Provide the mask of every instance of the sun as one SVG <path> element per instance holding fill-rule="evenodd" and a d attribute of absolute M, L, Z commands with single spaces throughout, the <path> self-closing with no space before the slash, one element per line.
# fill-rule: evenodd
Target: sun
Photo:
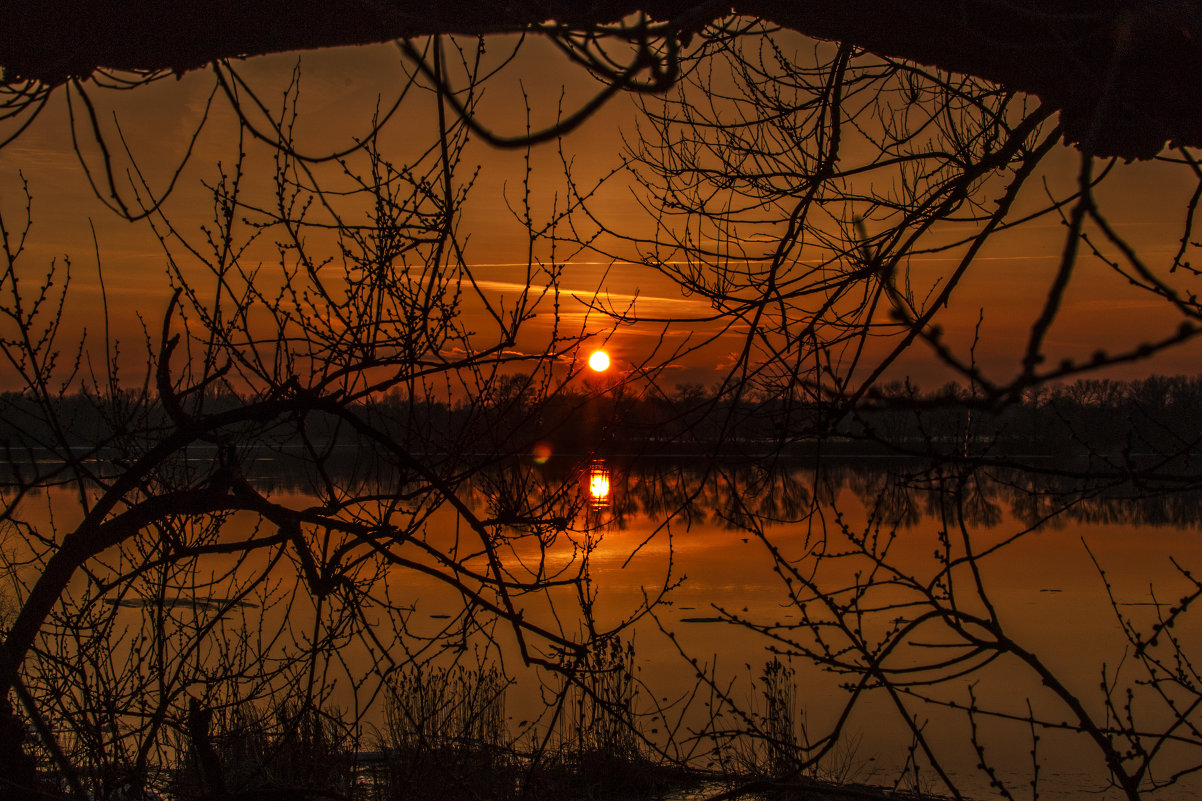
<path fill-rule="evenodd" d="M 602 350 L 597 350 L 590 355 L 588 361 L 589 367 L 596 372 L 603 372 L 609 368 L 611 362 L 608 354 Z"/>

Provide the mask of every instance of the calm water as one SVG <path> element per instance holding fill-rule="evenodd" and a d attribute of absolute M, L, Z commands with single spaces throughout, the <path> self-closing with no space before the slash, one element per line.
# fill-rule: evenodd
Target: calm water
<path fill-rule="evenodd" d="M 552 577 L 564 584 L 513 597 L 526 622 L 574 637 L 588 629 L 620 628 L 623 642 L 633 646 L 640 724 L 647 738 L 674 753 L 697 756 L 724 742 L 728 755 L 751 747 L 723 739 L 726 729 L 764 727 L 764 665 L 777 658 L 796 713 L 790 738 L 811 744 L 839 732 L 822 770 L 854 780 L 948 791 L 926 749 L 963 794 L 989 798 L 991 780 L 1001 781 L 1016 798 L 1030 798 L 1035 777 L 1040 798 L 1114 797 L 1098 742 L 1075 730 L 1080 714 L 1089 715 L 1122 749 L 1134 742 L 1156 755 L 1145 786 L 1202 765 L 1198 682 L 1188 659 L 1202 633 L 1188 610 L 1142 652 L 1134 647 L 1184 598 L 1200 590 L 1187 571 L 1202 570 L 1198 494 L 1082 485 L 1070 480 L 1010 472 L 955 474 L 904 464 L 852 460 L 769 470 L 751 465 L 683 466 L 673 463 L 522 463 L 471 485 L 465 497 L 480 516 L 495 516 L 524 498 L 529 509 L 560 511 L 564 520 L 550 531 L 516 525 L 497 528 L 501 559 L 513 582 Z M 327 635 L 333 647 L 319 674 L 332 701 L 378 723 L 378 693 L 408 658 L 500 662 L 517 680 L 506 700 L 511 729 L 519 733 L 542 712 L 546 689 L 521 664 L 512 629 L 477 611 L 465 627 L 463 589 L 474 585 L 468 571 L 456 586 L 427 572 L 435 549 L 454 556 L 466 571 L 485 569 L 485 561 L 459 514 L 444 504 L 422 509 L 423 540 L 395 545 L 410 566 L 360 558 L 352 572 L 365 598 L 354 617 L 372 636 L 323 629 L 315 606 L 275 587 L 242 596 L 230 627 L 286 632 L 295 641 Z M 241 563 L 222 555 L 205 560 L 202 595 L 216 603 L 235 594 L 240 572 L 277 578 L 296 574 L 297 566 L 260 555 Z M 266 465 L 260 481 L 274 499 L 296 508 L 317 505 L 304 480 Z M 103 599 L 130 622 L 147 615 L 134 594 Z M 1154 797 L 1195 798 L 1202 784 L 1187 774 Z M 69 520 L 70 497 L 50 494 L 42 499 L 61 525 Z M 250 537 L 256 521 L 235 515 L 219 536 Z M 329 532 L 308 531 L 315 554 L 338 545 Z M 367 518 L 380 510 L 365 503 L 346 513 Z M 533 654 L 550 658 L 555 651 L 535 644 Z M 137 649 L 131 638 L 111 650 Z M 987 646 L 1005 642 L 1000 656 Z M 17 548 L 9 531 L 4 548 Z"/>
<path fill-rule="evenodd" d="M 1075 797 L 1105 789 L 1107 772 L 1097 743 L 1070 728 L 1079 715 L 1063 695 L 1070 695 L 1103 728 L 1130 715 L 1144 748 L 1159 748 L 1151 776 L 1160 781 L 1202 763 L 1196 728 L 1202 717 L 1191 711 L 1178 726 L 1169 708 L 1187 709 L 1197 701 L 1195 677 L 1165 636 L 1145 652 L 1162 670 L 1141 664 L 1122 621 L 1146 635 L 1174 604 L 1200 589 L 1185 571 L 1202 567 L 1196 494 L 1137 492 L 1122 485 L 1103 489 L 1014 473 L 943 475 L 909 467 L 826 463 L 821 470 L 787 469 L 770 476 L 759 471 L 719 470 L 696 489 L 684 474 L 642 469 L 614 472 L 611 507 L 598 514 L 600 541 L 591 563 L 600 605 L 612 620 L 638 607 L 644 591 L 681 578 L 651 622 L 636 625 L 639 659 L 652 687 L 689 682 L 696 674 L 680 653 L 717 667 L 732 703 L 755 715 L 761 669 L 773 648 L 795 672 L 797 698 L 811 740 L 830 732 L 850 705 L 851 713 L 842 730 L 861 779 L 893 783 L 916 739 L 905 718 L 914 720 L 962 793 L 989 796 L 991 777 L 1002 781 L 1016 797 L 1029 797 L 1036 763 L 1040 798 Z M 871 652 L 880 655 L 898 691 L 869 688 L 854 700 L 843 686 L 860 678 L 814 662 L 865 664 Z M 990 609 L 1012 651 L 991 661 L 970 647 L 974 638 L 993 643 L 999 636 L 969 624 L 949 626 L 953 611 L 986 618 Z M 1187 612 L 1172 625 L 1184 657 L 1197 650 L 1199 627 Z M 665 484 L 695 499 L 687 514 L 666 517 L 662 502 Z M 1165 798 L 1195 798 L 1200 784 L 1188 776 L 1162 793 Z M 945 790 L 919 757 L 919 772 L 934 790 Z M 1044 675 L 1064 686 L 1062 696 L 1047 690 Z M 996 773 L 983 777 L 979 747 Z M 1038 740 L 1032 761 L 1032 717 Z M 972 716 L 954 706 L 973 705 Z M 1104 680 L 1114 707 L 1107 708 Z"/>

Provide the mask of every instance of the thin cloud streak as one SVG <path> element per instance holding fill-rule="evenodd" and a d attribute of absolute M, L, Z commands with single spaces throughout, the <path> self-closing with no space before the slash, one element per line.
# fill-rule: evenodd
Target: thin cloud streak
<path fill-rule="evenodd" d="M 675 298 L 635 293 L 583 290 L 559 287 L 558 291 L 561 296 L 569 296 L 584 304 L 588 305 L 594 298 L 598 301 L 629 301 L 638 304 L 698 306 L 710 311 L 709 304 L 699 300 L 690 298 Z M 474 282 L 479 288 L 501 292 L 513 292 L 518 293 L 529 292 L 537 294 L 544 288 L 517 282 L 478 279 Z M 571 312 L 560 312 L 565 316 Z"/>

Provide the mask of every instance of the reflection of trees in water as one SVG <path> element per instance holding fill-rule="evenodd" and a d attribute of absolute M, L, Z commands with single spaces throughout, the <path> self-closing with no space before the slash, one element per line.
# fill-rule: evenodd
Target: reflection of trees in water
<path fill-rule="evenodd" d="M 1147 580 L 1185 588 L 1173 605 L 1126 596 L 1102 574 L 1112 607 L 1094 601 L 1091 617 L 1114 615 L 1123 625 L 1070 632 L 1071 645 L 1048 643 L 1044 620 L 1080 612 L 1059 597 L 1032 598 L 1018 557 L 1041 559 L 1021 542 L 1039 527 L 1120 523 L 1156 526 L 1196 525 L 1202 493 L 1191 483 L 1148 472 L 1141 483 L 1119 476 L 1108 479 L 1044 465 L 1037 469 L 949 463 L 896 462 L 889 466 L 824 462 L 817 471 L 782 471 L 792 482 L 822 484 L 826 470 L 848 491 L 835 499 L 823 546 L 795 560 L 784 556 L 785 536 L 764 537 L 783 603 L 756 610 L 728 600 L 713 603 L 718 618 L 776 653 L 813 667 L 815 687 L 829 674 L 844 691 L 831 729 L 813 731 L 808 742 L 795 744 L 798 765 L 812 767 L 849 734 L 845 725 L 870 697 L 878 699 L 867 713 L 875 726 L 893 710 L 914 737 L 911 758 L 937 771 L 947 787 L 955 789 L 953 736 L 933 722 L 950 711 L 966 719 L 980 769 L 1012 783 L 1014 765 L 985 752 L 991 742 L 1029 740 L 1042 765 L 1076 757 L 1036 743 L 1062 736 L 1095 747 L 1128 798 L 1138 798 L 1151 766 L 1165 769 L 1167 778 L 1147 779 L 1147 787 L 1178 781 L 1171 765 L 1197 766 L 1202 747 L 1197 711 L 1200 707 L 1190 638 L 1170 631 L 1186 626 L 1190 606 L 1202 596 L 1202 586 L 1181 567 Z M 735 691 L 706 676 L 721 713 L 706 734 L 720 743 L 750 706 Z M 1125 657 L 1112 665 L 1094 661 L 1111 650 Z M 757 735 L 770 745 L 774 735 L 767 725 Z M 1125 609 L 1132 602 L 1151 609 L 1138 615 Z"/>
<path fill-rule="evenodd" d="M 686 464 L 658 463 L 627 465 L 614 473 L 614 521 L 619 528 L 639 514 L 657 521 L 672 516 L 683 521 L 705 522 L 736 530 L 758 525 L 796 522 L 806 517 L 815 505 L 834 507 L 842 490 L 848 491 L 886 525 L 910 529 L 932 518 L 962 519 L 970 527 L 993 528 L 1011 518 L 1024 525 L 1123 524 L 1194 529 L 1202 525 L 1202 488 L 1193 482 L 1171 482 L 1107 480 L 1045 470 L 944 465 L 929 467 L 908 463 L 827 459 L 818 468 L 781 465 L 771 468 L 745 464 L 719 465 L 705 470 Z"/>
<path fill-rule="evenodd" d="M 921 501 L 923 497 L 914 491 L 913 478 L 905 473 L 883 471 L 879 472 L 855 472 L 850 476 L 848 487 L 860 499 L 874 510 L 874 514 L 887 526 L 909 527 L 918 523 L 922 517 Z"/>
<path fill-rule="evenodd" d="M 741 531 L 753 525 L 795 522 L 806 516 L 811 508 L 813 474 L 789 469 L 768 469 L 752 465 L 727 465 L 715 464 L 704 470 L 678 465 L 659 465 L 647 471 L 640 468 L 630 486 L 631 496 L 642 512 L 651 516 L 677 508 L 686 519 Z"/>
<path fill-rule="evenodd" d="M 857 688 L 848 703 L 857 703 L 861 693 L 892 688 L 901 698 L 944 700 L 963 685 L 961 674 L 1017 653 L 1000 624 L 983 611 L 988 596 L 971 583 L 972 551 L 984 528 L 1008 522 L 1016 532 L 1047 517 L 1049 526 L 1077 521 L 1196 526 L 1202 494 L 1187 482 L 1084 478 L 1070 470 L 1008 468 L 854 459 L 768 465 L 717 461 L 704 465 L 659 460 L 612 461 L 612 525 L 618 528 L 666 520 L 764 534 L 763 545 L 774 548 L 799 521 L 814 520 L 822 547 L 807 547 L 803 563 L 776 559 L 787 603 L 764 622 L 734 612 L 725 617 L 744 630 L 836 672 Z M 277 548 L 278 566 L 246 560 L 236 581 L 204 589 L 203 603 L 186 606 L 173 602 L 200 570 L 200 556 L 176 564 L 154 563 L 161 541 L 177 542 L 181 548 L 224 547 L 237 538 L 180 518 L 122 551 L 130 573 L 124 596 L 96 594 L 124 604 L 94 604 L 73 620 L 85 624 L 78 637 L 62 639 L 40 675 L 49 686 L 70 686 L 77 678 L 75 650 L 88 650 L 88 671 L 117 686 L 105 651 L 80 646 L 113 620 L 108 614 L 158 609 L 163 626 L 195 634 L 185 645 L 199 644 L 202 627 L 229 623 L 214 653 L 239 676 L 262 669 L 260 657 L 267 653 L 275 672 L 253 693 L 242 692 L 234 680 L 209 688 L 210 699 L 228 703 L 256 701 L 305 680 L 306 666 L 275 647 L 249 647 L 235 620 L 251 608 L 258 619 L 292 621 L 324 614 L 322 635 L 301 653 L 345 656 L 356 650 L 376 674 L 368 678 L 382 687 L 395 667 L 437 652 L 457 654 L 470 637 L 497 637 L 485 615 L 468 610 L 441 620 L 410 605 L 418 590 L 388 585 L 395 565 L 417 566 L 410 544 L 463 558 L 454 568 L 467 588 L 488 597 L 469 573 L 479 566 L 479 545 L 444 544 L 438 494 L 422 495 L 403 470 L 375 464 L 364 450 L 330 452 L 320 463 L 289 460 L 284 452 L 246 464 L 263 494 L 309 494 L 297 507 L 314 514 L 323 478 L 352 489 L 361 505 L 341 508 L 343 525 L 373 547 L 357 553 L 346 548 L 354 539 L 306 524 L 306 542 L 320 561 L 306 563 Z M 506 532 L 502 553 L 506 582 L 547 584 L 547 593 L 579 591 L 588 544 L 554 565 L 552 547 L 582 541 L 574 535 L 587 525 L 583 464 L 557 458 L 543 466 L 521 458 L 463 476 L 460 495 L 472 504 L 488 531 Z M 65 695 L 54 709 L 92 726 L 85 698 Z M 133 710 L 158 700 L 135 689 L 112 702 Z M 390 542 L 376 536 L 386 525 L 412 539 Z M 459 476 L 466 469 L 447 456 L 438 469 Z M 390 628 L 368 627 L 364 619 L 390 619 Z M 298 574 L 305 580 L 296 586 L 272 583 Z M 932 657 L 925 644 L 952 640 Z M 413 540 L 425 521 L 432 529 L 423 541 Z M 824 515 L 864 507 L 868 515 Z M 280 537 L 261 523 L 258 538 Z M 405 497 L 407 520 L 392 501 Z M 526 601 L 535 609 L 543 597 L 531 592 Z M 925 561 L 909 565 L 906 554 L 920 554 Z M 1147 655 L 1155 655 L 1154 643 L 1144 635 Z M 212 527 L 232 521 L 209 517 Z"/>
<path fill-rule="evenodd" d="M 1202 489 L 1196 479 L 1183 480 L 1172 478 L 1158 480 L 1154 477 L 1129 480 L 1121 476 L 1109 478 L 1038 474 L 1015 471 L 997 473 L 996 481 L 1015 518 L 1029 524 L 1041 523 L 1059 527 L 1070 522 L 1090 524 L 1129 524 L 1181 528 L 1197 528 L 1202 522 Z"/>
<path fill-rule="evenodd" d="M 739 531 L 751 524 L 791 523 L 805 518 L 815 506 L 834 507 L 841 492 L 846 489 L 886 525 L 909 529 L 930 518 L 962 516 L 967 526 L 991 528 L 1000 525 L 1009 517 L 1022 524 L 1061 527 L 1070 523 L 1195 528 L 1202 526 L 1202 485 L 1171 472 L 1165 479 L 1085 476 L 1069 470 L 943 464 L 932 467 L 915 461 L 825 458 L 818 467 L 787 462 L 766 466 L 732 460 L 700 466 L 693 462 L 636 458 L 612 460 L 610 525 L 621 530 L 638 517 L 684 523 L 707 523 Z M 524 519 L 545 518 L 566 524 L 585 509 L 587 489 L 581 478 L 587 464 L 560 458 L 545 466 L 519 459 L 475 474 L 469 480 L 473 500 L 501 524 L 521 524 Z M 373 465 L 366 452 L 349 449 L 332 454 L 327 467 L 344 484 L 404 494 L 406 478 L 391 467 Z M 283 453 L 256 459 L 250 466 L 256 486 L 268 492 L 312 492 L 316 476 L 311 464 Z"/>
<path fill-rule="evenodd" d="M 993 491 L 995 483 L 982 473 L 974 471 L 959 485 L 959 507 L 966 523 L 972 526 L 992 527 L 1001 523 L 1003 517 L 1002 510 Z"/>

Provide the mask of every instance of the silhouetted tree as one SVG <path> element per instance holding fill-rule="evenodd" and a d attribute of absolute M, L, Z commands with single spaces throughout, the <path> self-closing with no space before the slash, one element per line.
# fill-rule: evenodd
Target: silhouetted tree
<path fill-rule="evenodd" d="M 589 597 L 583 565 L 589 547 L 548 571 L 547 550 L 583 534 L 581 489 L 574 475 L 513 473 L 512 457 L 530 453 L 540 401 L 570 385 L 575 370 L 569 359 L 585 335 L 558 335 L 531 354 L 515 347 L 528 319 L 553 302 L 554 267 L 531 266 L 530 286 L 503 306 L 477 290 L 458 237 L 459 208 L 471 184 L 458 178 L 468 128 L 452 116 L 422 157 L 396 167 L 371 146 L 322 175 L 282 150 L 275 150 L 272 187 L 263 195 L 246 188 L 247 153 L 217 168 L 211 187 L 213 221 L 194 231 L 150 205 L 139 209 L 162 243 L 173 292 L 141 366 L 127 367 L 112 341 L 79 357 L 83 345 L 60 336 L 63 304 L 73 287 L 66 267 L 34 264 L 23 248 L 30 221 L 4 222 L 0 274 L 0 349 L 23 388 L 4 397 L 4 579 L 18 608 L 5 619 L 0 695 L 0 753 L 6 797 L 38 797 L 55 789 L 33 775 L 35 757 L 74 791 L 106 797 L 163 788 L 162 771 L 184 750 L 196 755 L 202 795 L 230 791 L 208 724 L 288 696 L 294 706 L 286 717 L 353 735 L 363 710 L 339 720 L 331 705 L 379 696 L 399 669 L 474 644 L 514 653 L 524 663 L 563 672 L 613 631 L 594 624 L 577 630 L 563 624 L 564 600 L 547 609 L 537 599 L 563 594 L 581 619 Z M 278 492 L 256 480 L 256 461 L 290 463 L 304 493 Z M 446 597 L 435 618 L 413 606 L 430 592 Z M 275 779 L 296 794 L 308 791 L 298 774 Z M 464 320 L 468 298 L 488 325 Z M 271 240 L 276 263 L 265 262 L 258 240 Z M 324 186 L 341 175 L 350 189 Z"/>
<path fill-rule="evenodd" d="M 631 677 L 617 634 L 660 602 L 677 578 L 671 571 L 615 622 L 600 623 L 587 567 L 597 534 L 579 474 L 514 461 L 547 439 L 581 450 L 651 441 L 696 445 L 698 474 L 645 485 L 628 473 L 611 478 L 630 491 L 609 509 L 617 530 L 640 503 L 670 524 L 707 514 L 766 553 L 793 618 L 764 620 L 715 603 L 713 614 L 785 654 L 840 676 L 847 694 L 836 725 L 794 741 L 788 671 L 778 662 L 761 677 L 762 715 L 691 659 L 714 710 L 697 734 L 718 744 L 758 737 L 776 781 L 811 777 L 846 739 L 846 719 L 869 694 L 885 697 L 913 738 L 912 756 L 959 792 L 922 720 L 930 704 L 960 711 L 979 744 L 982 718 L 1010 719 L 1036 730 L 1066 727 L 1090 742 L 1127 798 L 1172 784 L 1184 772 L 1161 773 L 1162 743 L 1196 754 L 1200 707 L 1189 644 L 1169 632 L 1202 594 L 1192 591 L 1146 627 L 1114 607 L 1137 670 L 1082 689 L 1024 644 L 995 608 L 987 569 L 1041 524 L 1122 513 L 1099 496 L 1135 498 L 1165 521 L 1189 516 L 1178 490 L 1197 486 L 1194 427 L 1196 399 L 1187 382 L 1152 378 L 1117 396 L 1110 385 L 1051 386 L 1192 341 L 1199 333 L 1193 198 L 1184 207 L 1176 252 L 1141 254 L 1106 217 L 1101 186 L 1124 168 L 1109 156 L 1150 157 L 1177 138 L 1160 161 L 1202 180 L 1194 152 L 1198 109 L 1187 82 L 1162 79 L 1197 62 L 1194 4 L 1170 4 L 1144 15 L 1128 2 L 1050 13 L 1044 4 L 928 3 L 919 8 L 870 2 L 737 6 L 662 4 L 601 6 L 438 6 L 289 5 L 145 6 L 137 25 L 72 4 L 31 5 L 1 52 L 9 145 L 57 92 L 70 99 L 77 145 L 94 192 L 118 214 L 148 224 L 162 244 L 171 296 L 160 321 L 145 326 L 145 370 L 110 343 L 68 342 L 63 331 L 68 265 L 29 263 L 27 217 L 0 229 L 0 346 L 19 389 L 0 399 L 7 420 L 3 572 L 17 609 L 4 621 L 0 667 L 0 757 L 14 793 L 70 792 L 114 796 L 167 786 L 155 771 L 187 753 L 201 796 L 232 790 L 226 762 L 244 760 L 266 736 L 235 713 L 292 693 L 297 765 L 352 736 L 369 703 L 435 661 L 509 656 L 550 673 L 549 714 L 567 709 L 569 682 L 607 708 L 606 749 L 635 742 L 630 684 L 608 700 L 584 679 L 610 653 L 608 677 Z M 378 134 L 397 113 L 384 107 L 339 151 L 304 155 L 294 143 L 298 74 L 272 109 L 226 58 L 293 47 L 495 29 L 540 32 L 601 80 L 596 96 L 546 129 L 506 134 L 476 112 L 488 70 L 483 39 L 402 39 L 404 103 L 420 95 L 433 128 L 428 146 L 394 159 Z M 468 139 L 519 148 L 559 139 L 622 90 L 645 97 L 625 158 L 651 225 L 628 230 L 603 216 L 565 158 L 563 205 L 537 221 L 527 184 L 515 210 L 531 239 L 523 286 L 498 302 L 468 258 L 459 213 L 471 187 Z M 136 87 L 205 64 L 237 120 L 237 150 L 208 177 L 213 220 L 197 231 L 162 203 L 182 173 L 154 189 L 94 101 L 101 91 Z M 579 386 L 575 355 L 590 333 L 558 324 L 563 257 L 537 258 L 541 245 L 638 261 L 711 305 L 704 318 L 649 319 L 596 302 L 588 312 L 614 326 L 650 322 L 693 335 L 685 349 L 654 354 L 616 385 Z M 978 339 L 952 341 L 938 320 L 985 249 L 1005 230 L 1048 219 L 1063 225 L 1057 262 L 1013 365 L 987 368 L 975 358 Z M 1162 304 L 1167 327 L 1114 352 L 1050 360 L 1048 336 L 1084 260 L 1093 259 Z M 922 457 L 895 477 L 831 469 L 798 476 L 780 467 L 794 454 L 818 456 L 852 442 Z M 663 363 L 729 334 L 739 343 L 713 392 L 662 392 Z M 1018 713 L 958 691 L 996 662 L 1045 686 L 1055 711 Z M 1054 430 L 1078 463 L 1033 466 L 999 448 L 1013 415 L 1032 432 Z M 881 383 L 909 350 L 923 347 L 959 381 L 940 394 Z M 1065 138 L 1076 144 L 1077 183 L 1059 194 L 1038 180 Z M 289 462 L 304 492 L 278 491 L 253 480 L 257 460 Z M 930 556 L 903 559 L 897 544 L 926 514 L 940 522 L 917 533 Z M 864 524 L 851 525 L 836 508 L 845 485 L 869 502 Z M 950 259 L 938 281 L 918 285 L 911 260 L 936 253 Z M 1129 434 L 1117 453 L 1101 396 L 1124 405 Z M 448 600 L 436 617 L 416 612 L 421 580 Z M 275 791 L 319 794 L 303 772 L 273 780 Z M 993 533 L 1004 493 L 1013 492 L 1014 531 Z M 556 318 L 536 347 L 524 336 L 537 313 Z M 1145 728 L 1135 698 L 1168 714 L 1164 726 Z M 772 535 L 776 525 L 803 534 L 786 549 Z M 727 452 L 756 455 L 750 468 L 717 458 Z M 249 173 L 266 165 L 270 188 L 260 192 Z M 47 31 L 70 30 L 76 46 L 62 48 Z"/>
<path fill-rule="evenodd" d="M 224 60 L 300 49 L 381 42 L 440 34 L 481 35 L 502 32 L 537 32 L 549 37 L 616 89 L 666 88 L 681 74 L 676 58 L 706 26 L 739 26 L 732 14 L 866 50 L 886 58 L 900 58 L 985 78 L 1014 90 L 1038 95 L 1050 110 L 1061 110 L 1066 136 L 1093 154 L 1148 158 L 1159 152 L 1167 141 L 1192 147 L 1202 143 L 1202 121 L 1187 85 L 1202 65 L 1198 41 L 1199 9 L 1194 2 L 1162 3 L 1151 8 L 1138 0 L 1053 4 L 1024 0 L 1000 5 L 982 0 L 899 3 L 888 0 L 822 0 L 801 4 L 756 0 L 719 4 L 689 0 L 603 0 L 583 6 L 562 0 L 498 4 L 480 0 L 437 1 L 391 0 L 366 6 L 355 2 L 201 1 L 184 8 L 159 0 L 146 0 L 104 10 L 84 1 L 58 0 L 52 3 L 14 2 L 0 56 L 13 107 L 40 106 L 46 89 L 94 75 L 103 83 L 113 71 L 134 71 L 143 81 L 210 65 L 231 68 Z M 630 45 L 629 59 L 615 63 L 604 49 Z"/>

